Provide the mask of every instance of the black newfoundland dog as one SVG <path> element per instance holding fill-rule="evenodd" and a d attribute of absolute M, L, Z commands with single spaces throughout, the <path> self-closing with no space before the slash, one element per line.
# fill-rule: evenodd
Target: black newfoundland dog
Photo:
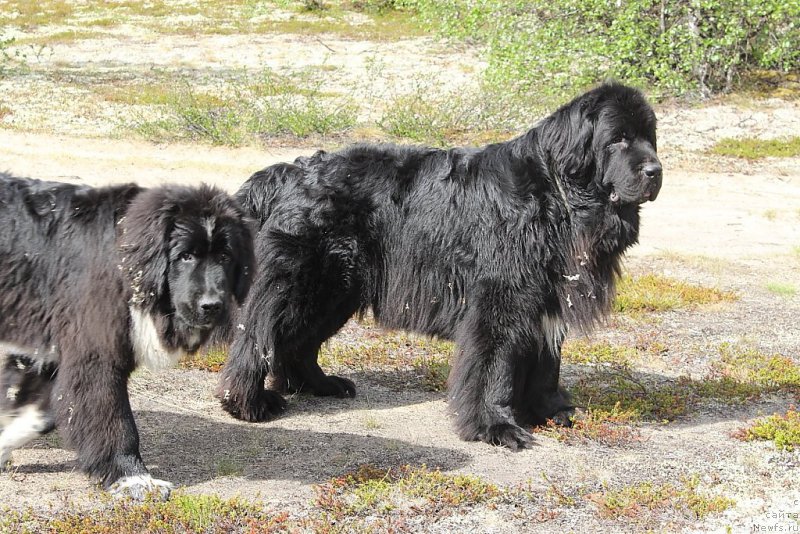
<path fill-rule="evenodd" d="M 656 153 L 656 117 L 640 91 L 611 82 L 581 95 L 517 139 L 476 149 L 358 145 L 331 153 L 324 152 L 267 168 L 253 175 L 237 193 L 240 201 L 262 225 L 256 240 L 257 263 L 263 271 L 256 279 L 217 391 L 225 409 L 240 420 L 259 421 L 273 417 L 286 406 L 280 394 L 263 389 L 268 372 L 277 391 L 308 391 L 317 395 L 354 396 L 354 383 L 344 378 L 325 375 L 317 363 L 317 349 L 353 315 L 371 308 L 378 324 L 455 340 L 458 346 L 449 380 L 450 405 L 460 437 L 519 449 L 530 444 L 533 437 L 520 425 L 539 424 L 552 417 L 568 425 L 572 404 L 559 383 L 560 349 L 568 324 L 587 330 L 608 311 L 623 252 L 637 241 L 640 204 L 656 198 L 662 184 L 662 169 Z"/>
<path fill-rule="evenodd" d="M 0 410 L 0 467 L 9 460 L 11 451 L 57 427 L 67 443 L 77 449 L 79 466 L 114 492 L 140 498 L 152 490 L 167 498 L 171 484 L 151 478 L 140 456 L 138 435 L 127 392 L 128 375 L 139 365 L 157 368 L 172 365 L 183 353 L 197 351 L 216 327 L 227 324 L 231 300 L 242 301 L 248 291 L 254 266 L 252 234 L 239 204 L 224 192 L 205 186 L 197 188 L 174 186 L 144 189 L 131 184 L 99 188 L 18 178 L 2 173 L 0 177 Z"/>

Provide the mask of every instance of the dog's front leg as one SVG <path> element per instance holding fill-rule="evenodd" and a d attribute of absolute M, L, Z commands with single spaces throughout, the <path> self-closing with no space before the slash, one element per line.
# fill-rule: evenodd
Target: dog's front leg
<path fill-rule="evenodd" d="M 456 335 L 458 350 L 448 382 L 450 406 L 460 438 L 467 440 L 479 440 L 495 445 L 501 445 L 516 450 L 528 447 L 534 442 L 531 433 L 519 426 L 515 420 L 512 407 L 515 370 L 526 349 L 536 341 L 525 331 L 523 317 L 507 307 L 514 300 L 504 298 L 502 291 L 487 292 L 490 298 L 485 298 L 468 314 Z"/>
<path fill-rule="evenodd" d="M 52 399 L 57 421 L 57 427 L 68 444 L 76 449 L 79 466 L 91 476 L 101 481 L 102 485 L 115 496 L 128 496 L 141 501 L 149 494 L 163 500 L 168 498 L 173 487 L 171 483 L 152 478 L 140 456 L 139 449 L 139 437 L 128 398 L 127 384 L 130 371 L 122 362 L 110 360 L 106 357 L 88 357 L 80 359 L 64 357 L 57 377 Z"/>

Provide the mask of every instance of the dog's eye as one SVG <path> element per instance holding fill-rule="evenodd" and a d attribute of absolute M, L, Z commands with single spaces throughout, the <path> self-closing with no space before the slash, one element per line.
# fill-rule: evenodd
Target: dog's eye
<path fill-rule="evenodd" d="M 179 257 L 181 261 L 186 262 L 193 262 L 195 259 L 195 255 L 189 252 L 182 252 Z"/>
<path fill-rule="evenodd" d="M 225 253 L 220 253 L 218 256 L 218 261 L 221 263 L 226 264 L 230 262 L 231 261 L 231 257 L 229 254 Z"/>

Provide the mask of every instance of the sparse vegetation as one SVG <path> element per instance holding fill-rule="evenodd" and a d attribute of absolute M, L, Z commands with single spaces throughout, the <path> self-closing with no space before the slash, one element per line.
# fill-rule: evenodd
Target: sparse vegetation
<path fill-rule="evenodd" d="M 606 349 L 595 353 L 597 360 L 589 359 L 587 363 L 593 363 L 592 371 L 580 377 L 572 389 L 577 402 L 591 411 L 595 421 L 607 419 L 613 421 L 618 418 L 614 414 L 623 413 L 629 422 L 643 419 L 671 421 L 686 414 L 691 407 L 704 400 L 712 400 L 730 404 L 743 402 L 766 393 L 781 392 L 795 393 L 800 391 L 800 367 L 790 358 L 779 355 L 766 355 L 751 347 L 741 344 L 722 344 L 718 350 L 721 357 L 713 364 L 710 376 L 702 379 L 693 379 L 685 376 L 656 382 L 650 381 L 632 368 L 627 351 L 620 349 Z M 608 354 L 627 354 L 617 360 Z"/>
<path fill-rule="evenodd" d="M 167 502 L 150 501 L 140 504 L 129 501 L 117 501 L 105 504 L 102 512 L 68 509 L 51 517 L 32 510 L 6 510 L 0 517 L 0 531 L 25 533 L 52 532 L 79 532 L 83 534 L 105 534 L 111 532 L 122 534 L 138 534 L 142 532 L 158 532 L 166 534 L 176 534 L 188 532 L 265 532 L 287 527 L 288 514 L 272 514 L 265 512 L 263 504 L 247 503 L 238 499 L 223 500 L 216 496 L 183 494 L 178 492 Z"/>
<path fill-rule="evenodd" d="M 787 138 L 769 139 L 745 138 L 725 138 L 718 141 L 709 149 L 710 153 L 718 155 L 734 157 L 751 160 L 756 160 L 768 157 L 794 157 L 800 155 L 800 137 L 789 137 Z"/>
<path fill-rule="evenodd" d="M 196 369 L 211 372 L 219 372 L 227 359 L 227 347 L 211 347 L 200 351 L 196 354 L 181 360 L 180 367 L 187 369 Z"/>
<path fill-rule="evenodd" d="M 659 312 L 702 305 L 736 301 L 736 295 L 732 292 L 698 286 L 654 274 L 648 274 L 636 278 L 626 275 L 619 281 L 617 294 L 613 306 L 614 311 L 624 313 Z"/>
<path fill-rule="evenodd" d="M 629 446 L 642 439 L 639 431 L 634 425 L 639 419 L 638 413 L 632 410 L 621 410 L 619 403 L 609 411 L 598 409 L 589 409 L 584 416 L 575 418 L 571 427 L 560 426 L 551 421 L 544 427 L 536 429 L 537 433 L 552 437 L 562 442 L 572 445 L 584 444 L 590 441 L 613 447 L 620 447 Z"/>
<path fill-rule="evenodd" d="M 453 342 L 397 331 L 384 331 L 372 324 L 368 335 L 356 342 L 343 343 L 337 340 L 331 340 L 320 349 L 319 362 L 323 368 L 355 370 L 359 371 L 367 369 L 374 370 L 389 369 L 393 372 L 411 371 L 417 378 L 423 388 L 432 391 L 443 391 L 446 387 L 446 382 L 450 369 L 450 359 L 454 350 Z"/>
<path fill-rule="evenodd" d="M 794 285 L 786 283 L 780 282 L 770 282 L 766 284 L 766 289 L 772 293 L 780 296 L 789 297 L 796 295 L 797 289 Z"/>
<path fill-rule="evenodd" d="M 149 87 L 140 94 L 122 93 L 125 98 L 164 102 L 157 119 L 141 116 L 129 126 L 146 138 L 155 141 L 183 139 L 201 140 L 214 144 L 237 145 L 253 143 L 256 139 L 281 135 L 285 136 L 306 137 L 313 134 L 323 135 L 346 130 L 356 123 L 356 108 L 354 103 L 346 98 L 335 100 L 322 93 L 319 82 L 300 74 L 299 82 L 265 69 L 258 77 L 228 82 L 215 93 L 200 92 L 187 82 L 176 87 L 168 87 L 162 92 L 157 88 Z M 296 85 L 306 81 L 306 85 Z"/>
<path fill-rule="evenodd" d="M 651 520 L 653 512 L 671 509 L 693 519 L 702 519 L 709 515 L 723 512 L 735 504 L 734 500 L 721 496 L 707 496 L 698 492 L 699 477 L 685 477 L 679 486 L 669 483 L 659 484 L 648 481 L 590 495 L 588 498 L 597 505 L 601 515 L 616 519 L 624 519 L 635 522 Z"/>
<path fill-rule="evenodd" d="M 800 413 L 793 406 L 784 414 L 774 414 L 768 417 L 760 419 L 753 423 L 749 428 L 743 429 L 736 433 L 736 437 L 747 441 L 758 440 L 764 440 L 773 441 L 779 450 L 793 451 L 795 447 L 800 445 Z"/>
<path fill-rule="evenodd" d="M 459 505 L 477 504 L 499 498 L 503 493 L 501 489 L 474 476 L 445 474 L 437 470 L 430 470 L 425 466 L 419 467 L 405 466 L 398 468 L 381 469 L 373 466 L 362 466 L 356 473 L 337 478 L 317 488 L 316 505 L 338 521 L 354 515 L 386 514 L 392 511 L 406 508 L 409 500 L 413 501 L 418 512 L 424 513 L 439 510 L 452 514 L 457 512 Z"/>

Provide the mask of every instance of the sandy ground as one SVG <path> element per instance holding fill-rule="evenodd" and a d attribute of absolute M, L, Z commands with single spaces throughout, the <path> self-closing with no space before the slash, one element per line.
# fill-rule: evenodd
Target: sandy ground
<path fill-rule="evenodd" d="M 173 481 L 188 491 L 261 499 L 288 510 L 309 509 L 315 485 L 367 463 L 379 466 L 426 464 L 449 471 L 475 474 L 499 484 L 529 483 L 534 491 L 546 492 L 552 482 L 577 495 L 641 481 L 674 482 L 686 475 L 699 474 L 705 490 L 737 500 L 733 509 L 698 523 L 679 518 L 669 529 L 742 531 L 770 523 L 768 513 L 800 513 L 799 454 L 776 451 L 770 443 L 741 443 L 729 435 L 757 416 L 788 407 L 790 399 L 775 397 L 733 408 L 705 407 L 674 423 L 641 425 L 642 440 L 620 449 L 591 443 L 575 446 L 540 437 L 535 448 L 517 453 L 456 439 L 446 415 L 444 394 L 394 386 L 382 372 L 351 374 L 360 389 L 357 399 L 341 400 L 293 396 L 285 417 L 263 424 L 241 424 L 226 415 L 212 396 L 215 375 L 198 371 L 173 370 L 159 374 L 136 373 L 130 389 L 142 440 L 142 455 L 155 476 Z M 732 135 L 800 135 L 800 112 L 796 103 L 769 101 L 745 109 L 722 103 L 692 108 L 660 108 L 659 144 L 665 167 L 665 183 L 657 202 L 644 206 L 641 241 L 630 253 L 627 267 L 634 272 L 653 272 L 737 291 L 740 301 L 713 309 L 666 313 L 645 328 L 673 347 L 661 373 L 673 375 L 694 370 L 701 363 L 696 349 L 724 341 L 746 340 L 761 348 L 798 358 L 800 296 L 775 296 L 764 284 L 775 280 L 800 287 L 800 255 L 792 248 L 800 246 L 800 160 L 771 160 L 757 164 L 710 158 L 701 153 L 714 139 Z M 167 182 L 218 184 L 231 192 L 258 168 L 308 152 L 315 147 L 237 149 L 189 145 L 156 145 L 137 141 L 85 136 L 87 124 L 57 117 L 50 128 L 43 124 L 43 98 L 30 96 L 31 107 L 18 110 L 15 116 L 39 116 L 28 125 L 13 122 L 0 129 L 0 169 L 36 178 L 100 184 L 133 181 L 150 186 Z M 69 503 L 93 505 L 98 489 L 75 468 L 74 455 L 53 434 L 14 454 L 14 468 L 0 475 L 1 505 L 58 509 Z M 132 34 L 128 44 L 139 54 L 112 52 L 120 48 L 98 39 L 67 50 L 57 48 L 49 62 L 100 63 L 109 68 L 130 69 L 128 58 L 136 55 L 138 67 L 159 62 L 209 68 L 262 61 L 264 47 L 229 55 L 231 42 L 209 37 L 200 43 L 175 37 L 153 44 Z M 599 517 L 591 503 L 583 499 L 577 506 L 560 509 L 555 519 L 538 526 L 505 511 L 474 508 L 453 524 L 430 525 L 430 530 L 473 529 L 484 532 L 511 532 L 634 529 Z M 379 51 L 385 61 L 403 55 L 400 66 L 460 64 L 466 56 L 450 57 L 440 44 L 422 53 L 416 40 Z M 292 42 L 292 58 L 311 56 L 318 42 Z M 640 326 L 601 329 L 596 336 L 632 337 Z M 325 42 L 333 51 L 367 49 L 370 43 Z M 14 87 L 17 102 L 25 102 L 21 85 L 7 80 L 1 83 Z M 342 335 L 356 335 L 358 326 L 350 323 Z"/>

